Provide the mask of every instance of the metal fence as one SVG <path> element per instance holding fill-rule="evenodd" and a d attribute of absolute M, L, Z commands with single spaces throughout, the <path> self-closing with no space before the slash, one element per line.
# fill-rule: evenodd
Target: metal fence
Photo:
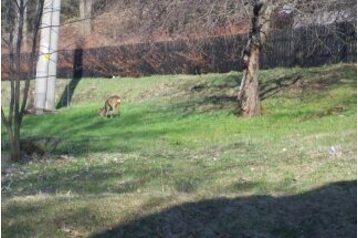
<path fill-rule="evenodd" d="M 241 52 L 248 38 L 248 34 L 239 34 L 201 39 L 146 43 L 86 49 L 62 50 L 58 52 L 58 78 L 134 76 L 157 74 L 190 74 L 210 72 L 227 72 L 232 70 L 241 71 L 242 67 L 240 58 Z M 345 22 L 330 25 L 280 30 L 269 33 L 260 60 L 261 68 L 288 67 L 300 66 L 305 67 L 342 62 L 356 62 L 357 56 L 357 44 L 356 23 Z M 6 70 L 8 55 L 2 55 L 2 70 Z M 6 72 L 2 72 L 2 80 L 6 79 Z M 22 57 L 26 61 L 26 54 Z"/>

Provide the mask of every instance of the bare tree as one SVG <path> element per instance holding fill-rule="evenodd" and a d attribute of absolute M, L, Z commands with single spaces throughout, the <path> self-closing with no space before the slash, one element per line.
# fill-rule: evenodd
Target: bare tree
<path fill-rule="evenodd" d="M 81 0 L 79 4 L 79 6 L 80 18 L 83 19 L 83 34 L 86 35 L 87 35 L 91 34 L 92 28 L 92 10 L 93 0 Z"/>
<path fill-rule="evenodd" d="M 320 0 L 316 1 L 310 0 L 287 0 L 283 1 L 273 0 L 251 0 L 252 6 L 251 26 L 249 34 L 249 38 L 247 43 L 243 50 L 241 58 L 243 69 L 243 75 L 239 92 L 238 93 L 238 102 L 239 114 L 244 117 L 249 117 L 256 116 L 261 114 L 261 106 L 259 94 L 259 73 L 260 53 L 263 49 L 269 32 L 274 30 L 275 26 L 281 28 L 285 25 L 289 24 L 292 30 L 295 27 L 310 27 L 316 32 L 318 25 L 326 25 L 346 21 L 356 22 L 356 12 L 350 9 L 356 9 L 356 1 L 349 0 L 341 1 L 332 0 L 328 1 Z M 320 39 L 317 32 L 317 42 L 306 47 L 312 48 L 312 53 L 319 44 L 324 44 Z M 341 33 L 338 29 L 333 27 L 332 29 L 339 39 Z M 345 44 L 344 39 L 342 39 L 342 44 Z M 346 6 L 350 4 L 352 8 Z M 328 46 L 325 47 L 329 50 Z"/>
<path fill-rule="evenodd" d="M 298 27 L 304 27 L 328 24 L 340 21 L 352 20 L 356 15 L 356 1 L 352 0 L 272 0 L 202 0 L 192 1 L 170 0 L 139 0 L 135 1 L 116 1 L 105 11 L 112 20 L 109 32 L 105 29 L 98 29 L 105 35 L 111 35 L 115 41 L 133 40 L 130 42 L 147 41 L 154 42 L 160 40 L 193 39 L 202 39 L 216 35 L 235 34 L 239 32 L 249 32 L 249 38 L 241 56 L 235 56 L 242 59 L 243 76 L 237 98 L 240 115 L 246 117 L 261 115 L 261 104 L 259 94 L 259 87 L 260 53 L 264 50 L 268 53 L 271 46 L 266 41 L 270 31 L 276 28 L 284 29 L 288 28 L 292 30 Z M 307 46 L 313 53 L 319 45 L 320 41 L 317 33 L 316 42 Z M 335 33 L 339 39 L 341 33 L 338 28 Z M 196 44 L 191 47 L 195 50 L 201 44 Z M 293 44 L 303 44 L 296 40 Z"/>
<path fill-rule="evenodd" d="M 242 116 L 246 117 L 250 117 L 260 115 L 261 113 L 259 93 L 259 60 L 260 54 L 263 44 L 265 40 L 265 32 L 267 32 L 269 22 L 267 18 L 270 14 L 270 8 L 265 0 L 253 0 L 253 15 L 252 19 L 251 28 L 248 41 L 243 51 L 242 57 L 243 75 L 240 88 L 238 95 L 239 108 L 239 112 Z"/>
<path fill-rule="evenodd" d="M 40 22 L 43 9 L 43 0 L 36 1 L 36 10 L 33 15 L 28 16 L 31 20 L 32 24 L 31 45 L 31 52 L 29 58 L 26 58 L 29 70 L 24 73 L 21 65 L 24 55 L 22 54 L 23 50 L 23 39 L 25 20 L 25 11 L 28 2 L 25 0 L 6 0 L 3 5 L 6 9 L 5 21 L 7 22 L 9 35 L 2 37 L 2 45 L 7 46 L 9 53 L 9 76 L 11 91 L 10 100 L 10 104 L 8 109 L 1 108 L 1 115 L 2 121 L 6 127 L 12 160 L 17 161 L 21 159 L 20 136 L 20 131 L 24 114 L 28 96 L 30 81 L 34 74 L 34 68 L 35 56 L 37 45 L 37 37 L 40 26 Z M 21 82 L 24 82 L 24 94 L 21 99 Z"/>

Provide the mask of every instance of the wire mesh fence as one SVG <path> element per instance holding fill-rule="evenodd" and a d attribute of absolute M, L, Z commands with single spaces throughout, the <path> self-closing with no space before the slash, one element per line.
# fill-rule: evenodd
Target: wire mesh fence
<path fill-rule="evenodd" d="M 73 50 L 62 50 L 58 52 L 58 66 L 57 77 L 62 78 L 138 76 L 156 74 L 194 74 L 210 72 L 242 71 L 240 58 L 241 52 L 248 38 L 248 34 L 238 34 L 199 39 L 156 42 L 101 47 L 97 48 L 77 48 Z M 335 24 L 273 31 L 269 34 L 260 60 L 261 68 L 288 67 L 300 66 L 305 67 L 342 62 L 356 62 L 356 48 L 357 41 L 356 26 L 349 22 Z M 2 80 L 7 79 L 6 71 L 9 55 L 2 55 Z M 28 55 L 24 54 L 22 58 L 25 64 Z"/>

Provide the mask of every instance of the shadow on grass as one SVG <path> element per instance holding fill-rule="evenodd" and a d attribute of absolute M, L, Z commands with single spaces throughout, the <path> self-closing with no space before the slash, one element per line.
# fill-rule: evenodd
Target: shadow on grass
<path fill-rule="evenodd" d="M 166 116 L 165 112 L 158 109 L 149 108 L 142 111 L 126 112 L 119 117 L 111 118 L 100 117 L 91 109 L 87 109 L 69 114 L 64 114 L 52 115 L 45 118 L 27 118 L 22 129 L 28 130 L 28 138 L 31 138 L 35 144 L 39 144 L 43 146 L 45 151 L 50 154 L 67 154 L 79 156 L 92 152 L 129 152 L 137 149 L 138 141 L 149 141 L 157 139 L 166 134 L 178 132 L 185 129 L 183 125 L 181 128 L 175 127 L 162 126 L 156 127 L 157 125 L 171 121 L 171 117 Z M 42 124 L 40 132 L 31 133 L 31 125 L 36 124 Z M 53 138 L 53 143 L 41 143 L 49 138 Z M 41 123 L 42 119 L 45 123 Z"/>
<path fill-rule="evenodd" d="M 40 173 L 29 173 L 19 172 L 20 166 L 16 169 L 10 167 L 6 170 L 2 171 L 4 175 L 1 182 L 2 188 L 2 197 L 7 198 L 19 196 L 27 196 L 36 195 L 40 193 L 53 195 L 59 193 L 75 193 L 83 195 L 86 194 L 102 194 L 108 192 L 120 194 L 133 192 L 140 188 L 144 187 L 146 183 L 156 179 L 158 175 L 156 168 L 150 168 L 132 163 L 123 167 L 123 161 L 116 162 L 111 160 L 100 165 L 96 164 L 73 165 L 69 167 L 58 169 L 54 167 L 48 168 Z M 56 163 L 60 166 L 66 164 L 59 161 Z M 115 179 L 116 183 L 111 183 L 109 178 Z M 19 176 L 14 174 L 22 174 Z M 134 178 L 127 179 L 132 176 Z M 11 179 L 9 175 L 11 172 Z"/>
<path fill-rule="evenodd" d="M 356 181 L 346 181 L 334 183 L 302 194 L 281 197 L 263 196 L 238 197 L 233 199 L 221 198 L 179 205 L 158 213 L 134 220 L 127 224 L 119 225 L 91 236 L 91 238 L 120 237 L 291 237 L 341 237 L 352 238 L 357 236 L 356 202 L 357 198 L 357 188 Z"/>
<path fill-rule="evenodd" d="M 340 85 L 347 84 L 355 88 L 357 81 L 356 72 L 352 70 L 352 66 L 347 64 L 348 65 L 336 65 L 340 69 L 335 68 L 331 68 L 327 69 L 321 67 L 319 68 L 311 68 L 307 70 L 296 73 L 289 73 L 282 77 L 277 78 L 269 79 L 264 82 L 260 83 L 260 99 L 264 100 L 288 88 L 292 88 L 297 90 L 303 95 L 311 93 L 323 92 L 331 87 Z"/>
<path fill-rule="evenodd" d="M 264 76 L 264 80 L 261 80 L 259 88 L 259 95 L 261 100 L 265 100 L 288 89 L 292 90 L 302 96 L 311 93 L 325 92 L 324 91 L 331 87 L 344 84 L 348 84 L 355 88 L 356 84 L 356 76 L 349 75 L 351 67 L 347 65 L 345 66 L 339 66 L 344 70 L 330 69 L 326 70 L 321 68 L 317 69 L 313 68 L 306 71 L 301 70 L 301 72 L 287 73 L 283 76 L 277 77 L 274 75 L 268 75 Z M 205 83 L 199 83 L 188 89 L 188 93 L 192 100 L 190 100 L 173 105 L 173 108 L 179 108 L 186 115 L 194 113 L 206 113 L 223 109 L 234 110 L 236 111 L 237 103 L 237 98 L 236 93 L 238 92 L 242 76 L 241 74 L 237 74 L 233 75 L 228 75 L 224 78 Z M 342 72 L 347 69 L 348 73 Z"/>
<path fill-rule="evenodd" d="M 226 75 L 223 79 L 221 78 L 208 82 L 196 84 L 187 89 L 187 95 L 191 98 L 184 102 L 175 102 L 169 110 L 179 110 L 186 116 L 195 113 L 207 113 L 215 111 L 224 110 L 230 110 L 234 108 L 237 101 L 236 95 L 230 93 L 233 89 L 238 87 L 240 85 L 241 77 L 242 76 L 234 74 L 235 75 Z"/>
<path fill-rule="evenodd" d="M 260 86 L 259 92 L 260 90 L 259 96 L 261 100 L 264 100 L 276 94 L 281 91 L 285 88 L 287 88 L 297 83 L 297 81 L 301 79 L 303 77 L 302 76 L 298 74 L 299 75 L 292 75 L 281 77 L 277 79 L 268 81 L 264 83 L 263 82 Z"/>
<path fill-rule="evenodd" d="M 203 98 L 189 101 L 188 102 L 178 103 L 171 107 L 177 109 L 181 110 L 182 114 L 185 116 L 189 116 L 193 114 L 208 113 L 223 110 L 233 110 L 235 107 L 237 103 L 237 99 L 235 96 L 221 95 L 210 95 L 212 96 L 207 96 Z"/>
<path fill-rule="evenodd" d="M 65 88 L 57 105 L 56 104 L 56 109 L 60 109 L 60 108 L 69 106 L 71 103 L 75 90 L 77 86 L 81 80 L 83 75 L 83 50 L 82 48 L 78 48 L 74 50 L 73 69 L 73 77 L 70 82 Z"/>

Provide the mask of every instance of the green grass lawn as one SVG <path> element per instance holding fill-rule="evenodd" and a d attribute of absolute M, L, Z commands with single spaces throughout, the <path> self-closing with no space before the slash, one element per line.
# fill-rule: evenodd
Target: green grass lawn
<path fill-rule="evenodd" d="M 313 68 L 274 69 L 261 71 L 260 78 L 263 115 L 252 119 L 237 118 L 235 97 L 242 74 L 235 72 L 224 74 L 157 76 L 139 78 L 83 79 L 78 83 L 70 106 L 58 109 L 55 114 L 24 117 L 22 136 L 37 141 L 46 148 L 47 152 L 43 159 L 33 156 L 33 160 L 18 164 L 10 163 L 6 149 L 6 130 L 2 126 L 2 237 L 356 237 L 356 185 L 357 115 L 356 64 L 340 64 Z M 121 116 L 111 119 L 98 116 L 96 111 L 112 93 L 122 95 Z M 57 83 L 57 101 L 70 80 L 61 78 Z M 7 106 L 9 85 L 2 81 L 2 105 Z"/>

